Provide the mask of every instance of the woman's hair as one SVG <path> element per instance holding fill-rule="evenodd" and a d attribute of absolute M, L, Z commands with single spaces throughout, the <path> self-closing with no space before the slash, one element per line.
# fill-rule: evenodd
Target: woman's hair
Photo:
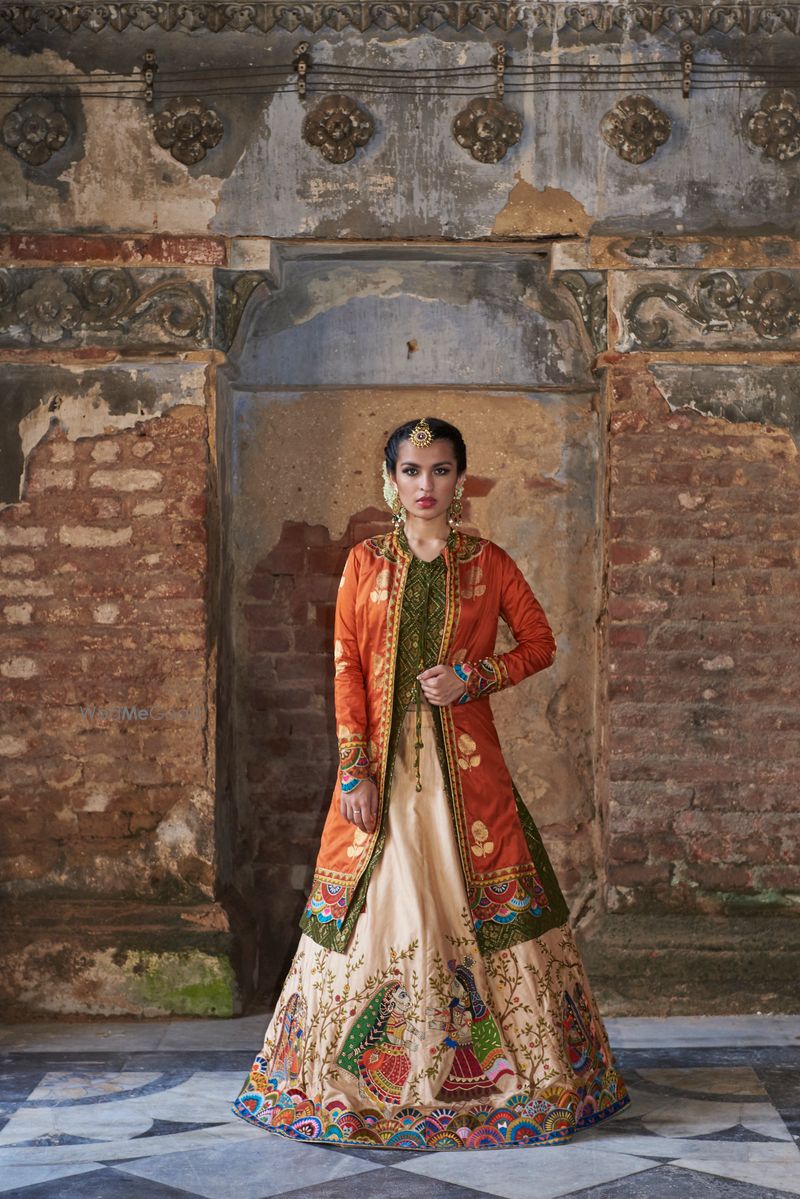
<path fill-rule="evenodd" d="M 455 426 L 448 422 L 434 417 L 427 417 L 426 420 L 432 432 L 434 439 L 446 439 L 451 442 L 456 459 L 458 475 L 467 469 L 467 456 L 466 447 L 462 434 Z M 390 436 L 384 448 L 385 463 L 388 471 L 395 471 L 398 458 L 400 442 L 408 438 L 414 427 L 419 423 L 418 418 L 406 422 L 396 428 Z"/>

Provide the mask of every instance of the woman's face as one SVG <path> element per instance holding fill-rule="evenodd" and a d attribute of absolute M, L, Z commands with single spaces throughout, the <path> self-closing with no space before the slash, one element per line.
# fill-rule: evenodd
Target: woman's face
<path fill-rule="evenodd" d="M 444 438 L 435 440 L 425 447 L 416 447 L 407 439 L 400 441 L 396 470 L 391 476 L 397 485 L 400 501 L 405 509 L 412 515 L 427 519 L 436 517 L 445 512 L 452 499 L 457 483 L 466 474 L 458 475 L 455 452 L 450 441 Z"/>

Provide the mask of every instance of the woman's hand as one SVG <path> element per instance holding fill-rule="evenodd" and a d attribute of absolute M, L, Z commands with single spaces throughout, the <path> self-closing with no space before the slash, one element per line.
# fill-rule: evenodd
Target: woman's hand
<path fill-rule="evenodd" d="M 464 682 L 456 673 L 452 666 L 444 664 L 438 664 L 425 670 L 417 675 L 426 698 L 433 703 L 442 706 L 458 700 L 466 692 L 466 686 Z"/>
<path fill-rule="evenodd" d="M 378 790 L 376 784 L 370 779 L 364 779 L 359 782 L 355 788 L 350 791 L 341 793 L 340 810 L 343 817 L 367 833 L 374 831 L 377 817 L 378 799 Z"/>

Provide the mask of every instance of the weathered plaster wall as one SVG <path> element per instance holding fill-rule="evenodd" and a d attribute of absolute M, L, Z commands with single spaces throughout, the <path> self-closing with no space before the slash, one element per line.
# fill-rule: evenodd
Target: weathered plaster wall
<path fill-rule="evenodd" d="M 458 423 L 468 443 L 465 527 L 499 541 L 520 563 L 551 619 L 560 647 L 557 667 L 539 680 L 493 701 L 514 779 L 545 832 L 567 892 L 586 901 L 595 894 L 600 863 L 595 786 L 594 703 L 597 683 L 595 633 L 601 594 L 597 521 L 601 416 L 570 291 L 548 279 L 546 253 L 379 247 L 334 251 L 280 246 L 272 270 L 273 288 L 255 292 L 232 349 L 220 401 L 225 483 L 224 542 L 231 549 L 229 653 L 235 677 L 225 719 L 236 732 L 231 825 L 239 829 L 233 878 L 263 928 L 260 939 L 268 976 L 276 976 L 291 951 L 336 773 L 330 641 L 337 583 L 347 550 L 358 538 L 389 528 L 380 472 L 383 445 L 392 428 L 413 414 L 433 413 Z M 503 629 L 498 647 L 514 644 Z"/>
<path fill-rule="evenodd" d="M 5 399 L 0 439 L 0 561 L 7 643 L 2 671 L 3 811 L 10 823 L 4 922 L 12 931 L 5 980 L 18 1004 L 91 1012 L 231 1011 L 259 984 L 268 994 L 286 961 L 334 775 L 329 648 L 336 579 L 348 545 L 387 524 L 378 477 L 380 442 L 399 420 L 434 406 L 464 427 L 472 457 L 466 523 L 508 547 L 539 593 L 560 639 L 557 669 L 495 700 L 511 768 L 549 843 L 577 915 L 609 908 L 614 919 L 591 966 L 596 986 L 650 1012 L 653 995 L 686 993 L 672 966 L 658 975 L 663 910 L 694 914 L 693 943 L 705 937 L 697 914 L 791 910 L 798 888 L 792 825 L 797 700 L 785 647 L 797 622 L 796 475 L 799 279 L 800 102 L 794 85 L 800 22 L 783 8 L 534 5 L 328 6 L 324 23 L 313 6 L 191 4 L 176 6 L 6 6 L 0 13 L 0 74 L 50 78 L 52 155 L 20 150 L 13 111 L 40 83 L 0 99 L 4 162 L 0 222 L 0 345 Z M 671 122 L 669 138 L 636 164 L 601 136 L 600 121 L 624 96 L 645 91 L 642 76 L 556 91 L 541 73 L 533 89 L 504 99 L 524 120 L 521 137 L 497 163 L 478 162 L 452 138 L 451 125 L 466 96 L 384 95 L 337 80 L 373 115 L 374 135 L 348 163 L 332 164 L 302 138 L 302 122 L 322 93 L 299 99 L 289 64 L 302 37 L 315 64 L 395 69 L 454 68 L 491 95 L 492 75 L 474 76 L 501 37 L 514 67 L 667 67 L 688 40 L 697 64 L 739 79 L 782 64 L 786 94 L 769 104 L 765 85 L 733 87 L 652 88 L 651 98 Z M 135 745 L 111 722 L 87 735 L 78 723 L 79 695 L 125 683 L 139 694 L 193 696 L 202 707 L 202 731 L 175 726 Z M 221 136 L 188 166 L 156 141 L 152 124 L 172 94 L 202 97 Z M 244 67 L 274 67 L 284 94 L 236 94 Z M 705 943 L 716 970 L 728 936 L 731 989 L 743 954 L 717 922 Z M 152 109 L 133 70 L 151 48 L 158 64 Z M 760 107 L 773 132 L 757 145 L 747 118 Z M 136 93 L 112 100 L 92 89 Z"/>
<path fill-rule="evenodd" d="M 514 67 L 561 68 L 562 88 L 540 74 L 526 92 L 510 91 L 521 78 L 508 73 L 506 102 L 525 121 L 521 138 L 496 165 L 476 161 L 453 138 L 450 125 L 472 90 L 492 92 L 492 75 L 458 75 L 488 65 L 499 30 L 453 29 L 443 22 L 435 30 L 319 29 L 313 35 L 274 27 L 267 38 L 229 29 L 222 35 L 127 27 L 124 33 L 33 29 L 0 52 L 0 73 L 65 75 L 64 107 L 75 132 L 44 168 L 33 169 L 10 155 L 3 229 L 124 230 L 325 238 L 544 236 L 633 231 L 798 232 L 800 189 L 797 163 L 769 157 L 748 136 L 745 123 L 767 88 L 702 88 L 715 65 L 731 72 L 744 61 L 772 66 L 796 63 L 796 40 L 780 26 L 758 38 L 708 29 L 700 40 L 685 30 L 663 27 L 649 36 L 633 22 L 630 28 L 514 27 L 501 36 Z M 680 63 L 680 44 L 689 36 L 699 68 L 691 95 L 653 87 L 651 96 L 671 122 L 670 138 L 643 164 L 626 161 L 598 135 L 601 118 L 626 94 L 646 92 L 647 64 Z M 352 92 L 373 116 L 375 134 L 349 164 L 330 163 L 301 137 L 303 118 L 330 91 Z M 156 142 L 149 122 L 170 96 L 199 93 L 223 123 L 224 137 L 200 161 L 185 167 Z M 386 75 L 387 71 L 454 71 L 464 95 L 418 94 L 418 81 Z M 397 90 L 387 96 L 322 73 L 325 65 L 372 68 Z M 308 37 L 312 62 L 307 100 L 295 95 L 291 65 L 300 37 Z M 83 80 L 118 72 L 129 96 L 121 100 L 78 94 Z M 146 49 L 154 49 L 158 66 L 153 106 L 144 104 L 138 69 Z M 564 70 L 584 63 L 606 72 L 605 81 L 581 88 Z M 235 73 L 254 65 L 264 70 L 259 83 L 287 89 L 270 95 Z M 16 102 L 0 99 L 0 122 Z"/>

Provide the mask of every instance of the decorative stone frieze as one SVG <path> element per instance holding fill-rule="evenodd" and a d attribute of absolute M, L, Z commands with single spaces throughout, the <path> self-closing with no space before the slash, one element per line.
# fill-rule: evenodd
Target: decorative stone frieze
<path fill-rule="evenodd" d="M 556 274 L 554 279 L 571 293 L 577 305 L 585 330 L 594 349 L 599 353 L 607 348 L 607 288 L 605 275 L 595 276 L 591 279 L 579 271 L 565 271 Z"/>
<path fill-rule="evenodd" d="M 600 122 L 600 132 L 604 140 L 623 160 L 639 165 L 653 156 L 658 148 L 668 140 L 671 130 L 671 123 L 668 116 L 645 95 L 631 95 L 620 99 L 614 108 L 606 113 Z"/>
<path fill-rule="evenodd" d="M 153 133 L 159 145 L 168 150 L 176 160 L 186 165 L 193 165 L 203 159 L 208 151 L 219 143 L 224 133 L 224 126 L 218 114 L 201 100 L 194 98 L 174 98 L 153 119 Z"/>
<path fill-rule="evenodd" d="M 40 166 L 46 163 L 58 149 L 64 145 L 70 135 L 70 126 L 64 114 L 56 108 L 50 99 L 44 96 L 28 96 L 6 115 L 2 125 L 3 143 L 29 165 Z"/>
<path fill-rule="evenodd" d="M 795 343 L 800 325 L 800 288 L 797 273 L 769 271 L 745 277 L 725 271 L 712 271 L 696 275 L 688 281 L 655 279 L 642 282 L 642 276 L 615 281 L 615 286 L 622 290 L 622 297 L 617 297 L 613 306 L 621 309 L 623 336 L 616 349 L 650 349 L 673 348 L 695 343 L 684 331 L 674 328 L 668 317 L 670 309 L 699 331 L 704 343 L 713 344 L 754 344 L 779 341 Z"/>
<path fill-rule="evenodd" d="M 800 153 L 800 99 L 797 93 L 787 89 L 776 88 L 768 91 L 762 96 L 759 106 L 745 118 L 745 130 L 753 144 L 763 149 L 764 156 L 781 162 L 795 159 Z"/>
<path fill-rule="evenodd" d="M 800 35 L 800 5 L 719 4 L 705 3 L 679 5 L 654 3 L 616 4 L 603 0 L 582 4 L 528 0 L 512 4 L 499 0 L 403 0 L 389 5 L 381 0 L 338 0 L 323 4 L 312 2 L 287 4 L 280 0 L 260 0 L 246 4 L 232 4 L 225 0 L 140 3 L 136 0 L 100 6 L 93 0 L 80 0 L 66 4 L 27 3 L 5 4 L 0 9 L 0 29 L 23 34 L 34 29 L 69 32 L 110 30 L 137 32 L 155 27 L 192 33 L 252 32 L 261 35 L 276 28 L 292 31 L 302 28 L 311 32 L 327 29 L 338 31 L 351 27 L 363 32 L 373 27 L 411 31 L 419 27 L 510 31 L 523 26 L 527 30 L 590 32 L 594 38 L 605 33 L 616 42 L 621 31 L 676 34 L 712 32 L 737 36 L 788 34 Z"/>
<path fill-rule="evenodd" d="M 494 97 L 482 96 L 473 99 L 459 112 L 453 122 L 452 128 L 454 139 L 478 161 L 484 163 L 496 163 L 504 157 L 509 147 L 519 141 L 524 126 L 520 116 Z"/>
<path fill-rule="evenodd" d="M 324 98 L 306 117 L 303 123 L 302 136 L 307 143 L 318 148 L 324 157 L 332 163 L 343 163 L 352 159 L 358 148 L 364 146 L 374 134 L 374 124 L 371 115 L 350 96 L 335 93 Z"/>
<path fill-rule="evenodd" d="M 183 276 L 152 269 L 134 272 L 116 267 L 85 271 L 69 269 L 0 269 L 0 346 L 98 344 L 131 345 L 172 344 L 199 346 L 209 343 L 209 302 L 202 285 Z"/>

